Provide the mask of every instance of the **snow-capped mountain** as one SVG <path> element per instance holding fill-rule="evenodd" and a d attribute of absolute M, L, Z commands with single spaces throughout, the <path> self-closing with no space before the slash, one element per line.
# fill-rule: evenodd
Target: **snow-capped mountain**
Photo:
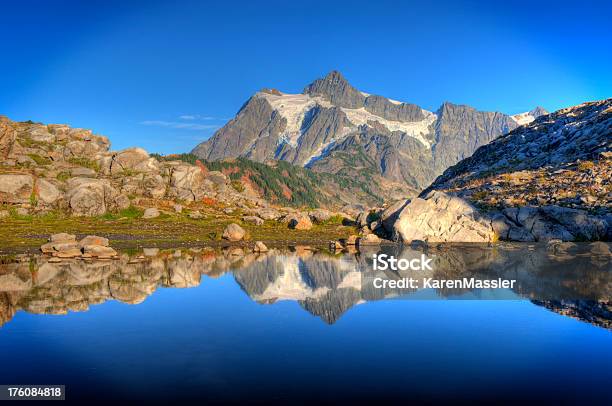
<path fill-rule="evenodd" d="M 414 194 L 424 188 L 448 167 L 469 156 L 477 148 L 546 112 L 541 107 L 520 115 L 512 116 L 496 112 L 482 112 L 468 106 L 445 103 L 435 112 L 428 111 L 416 105 L 362 92 L 353 87 L 339 72 L 333 71 L 323 78 L 315 80 L 299 94 L 287 94 L 274 89 L 264 89 L 253 96 L 243 105 L 238 114 L 208 140 L 198 145 L 192 152 L 203 159 L 212 160 L 240 157 L 262 162 L 271 159 L 284 160 L 296 165 L 305 166 L 317 171 L 349 176 L 363 175 L 366 182 L 385 184 L 390 197 Z"/>

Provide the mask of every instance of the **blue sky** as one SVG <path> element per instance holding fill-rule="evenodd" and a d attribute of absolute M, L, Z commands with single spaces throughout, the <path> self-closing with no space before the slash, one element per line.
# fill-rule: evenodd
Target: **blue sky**
<path fill-rule="evenodd" d="M 444 101 L 471 105 L 479 109 L 514 114 L 541 105 L 550 110 L 612 96 L 612 5 L 608 2 L 492 2 L 326 1 L 295 2 L 183 1 L 168 2 L 58 1 L 24 1 L 2 3 L 0 83 L 0 113 L 15 119 L 67 124 L 88 128 L 110 137 L 114 149 L 140 145 L 152 152 L 186 152 L 226 122 L 254 92 L 266 86 L 288 92 L 300 92 L 306 84 L 334 69 L 341 71 L 354 86 L 369 93 L 379 94 L 434 110 Z"/>

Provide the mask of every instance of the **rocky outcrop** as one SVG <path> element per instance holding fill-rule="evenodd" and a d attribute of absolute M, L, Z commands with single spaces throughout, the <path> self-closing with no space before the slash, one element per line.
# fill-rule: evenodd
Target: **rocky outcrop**
<path fill-rule="evenodd" d="M 144 207 L 163 205 L 165 200 L 172 200 L 189 205 L 201 202 L 205 199 L 230 205 L 255 205 L 259 199 L 248 194 L 239 192 L 231 186 L 231 180 L 221 172 L 209 171 L 202 165 L 150 156 L 146 151 L 140 148 L 130 148 L 119 151 L 109 151 L 110 143 L 106 137 L 95 135 L 90 131 L 57 124 L 46 125 L 32 122 L 14 122 L 0 115 L 0 153 L 5 154 L 0 169 L 0 203 L 14 207 L 14 211 L 19 215 L 45 213 L 51 210 L 67 210 L 75 216 L 97 216 L 112 212 L 117 212 L 144 201 Z"/>
<path fill-rule="evenodd" d="M 563 241 L 608 240 L 612 235 L 610 224 L 612 209 L 612 177 L 612 99 L 602 101 L 586 103 L 537 118 L 533 123 L 523 126 L 477 150 L 473 156 L 446 170 L 421 196 L 427 196 L 433 191 L 452 194 L 485 210 L 500 239 L 519 241 L 543 241 L 558 239 Z"/>
<path fill-rule="evenodd" d="M 434 192 L 426 198 L 417 198 L 413 200 L 402 209 L 394 223 L 393 230 L 395 238 L 407 243 L 417 240 L 431 242 L 462 242 L 487 243 L 495 241 L 497 237 L 488 219 L 481 214 L 477 209 L 464 200 L 457 197 L 438 192 Z"/>
<path fill-rule="evenodd" d="M 142 148 L 130 148 L 120 151 L 119 151 L 108 157 L 105 157 L 102 161 L 102 171 L 110 175 L 137 172 L 159 172 L 159 165 L 158 161 L 150 157 L 148 153 Z"/>

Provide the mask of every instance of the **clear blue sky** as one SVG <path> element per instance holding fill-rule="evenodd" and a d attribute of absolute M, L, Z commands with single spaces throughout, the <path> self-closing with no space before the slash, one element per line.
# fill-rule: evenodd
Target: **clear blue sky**
<path fill-rule="evenodd" d="M 24 1 L 2 2 L 0 85 L 0 113 L 13 119 L 72 124 L 109 136 L 115 149 L 138 145 L 154 152 L 170 153 L 190 150 L 197 142 L 207 138 L 257 90 L 271 86 L 286 92 L 300 92 L 307 83 L 337 68 L 359 89 L 436 110 L 443 101 L 468 104 L 483 110 L 520 113 L 540 104 L 550 110 L 612 96 L 612 4 L 607 1 L 444 2 L 328 1 L 324 2 L 202 1 L 146 2 L 128 1 Z"/>

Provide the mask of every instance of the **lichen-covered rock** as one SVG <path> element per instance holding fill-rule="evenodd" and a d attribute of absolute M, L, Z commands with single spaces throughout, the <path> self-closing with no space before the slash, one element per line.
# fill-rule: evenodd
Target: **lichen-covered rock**
<path fill-rule="evenodd" d="M 402 209 L 393 227 L 394 236 L 407 244 L 414 240 L 421 240 L 431 242 L 471 242 L 486 243 L 495 241 L 497 237 L 488 219 L 484 218 L 480 212 L 465 200 L 448 194 L 435 191 L 425 199 L 421 198 L 414 199 Z"/>

